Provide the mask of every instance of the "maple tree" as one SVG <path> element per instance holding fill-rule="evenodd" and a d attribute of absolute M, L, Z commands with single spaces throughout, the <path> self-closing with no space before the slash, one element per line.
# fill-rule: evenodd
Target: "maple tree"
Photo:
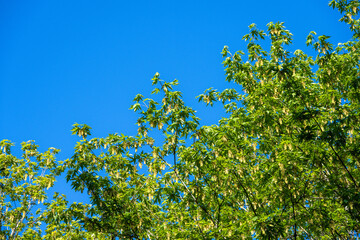
<path fill-rule="evenodd" d="M 1 233 L 4 239 L 229 239 L 354 239 L 359 236 L 360 226 L 360 70 L 360 22 L 358 17 L 359 1 L 333 0 L 328 4 L 343 14 L 342 21 L 348 24 L 354 36 L 350 41 L 333 46 L 325 35 L 317 37 L 312 31 L 305 42 L 319 53 L 314 58 L 297 49 L 293 54 L 285 49 L 292 43 L 292 34 L 280 23 L 268 23 L 266 32 L 250 24 L 250 32 L 242 38 L 248 42 L 246 53 L 239 51 L 232 54 L 226 46 L 222 51 L 227 81 L 236 83 L 238 87 L 220 92 L 210 88 L 197 98 L 211 106 L 216 102 L 222 103 L 228 116 L 221 119 L 217 125 L 201 127 L 195 111 L 184 103 L 181 92 L 174 90 L 178 80 L 166 83 L 157 72 L 152 81 L 157 101 L 137 95 L 131 108 L 138 113 L 138 133 L 134 136 L 112 134 L 104 138 L 89 138 L 91 128 L 84 124 L 75 124 L 72 132 L 83 138 L 76 144 L 73 156 L 64 162 L 55 161 L 57 150 L 53 148 L 44 153 L 39 153 L 34 142 L 23 143 L 24 154 L 20 160 L 10 153 L 11 142 L 5 139 L 0 143 L 3 152 L 0 156 L 0 217 Z M 69 203 L 64 195 L 56 193 L 51 201 L 47 200 L 46 189 L 50 188 L 62 172 L 74 190 L 87 193 L 92 204 Z M 261 41 L 271 41 L 271 47 L 268 52 L 262 48 Z M 45 205 L 35 213 L 32 208 L 41 202 Z"/>

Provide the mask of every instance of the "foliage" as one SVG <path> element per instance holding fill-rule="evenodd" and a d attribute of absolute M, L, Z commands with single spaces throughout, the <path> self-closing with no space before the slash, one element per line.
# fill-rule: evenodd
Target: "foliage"
<path fill-rule="evenodd" d="M 40 209 L 34 213 L 34 206 L 44 202 L 47 199 L 46 190 L 53 186 L 56 177 L 64 170 L 55 160 L 55 156 L 60 150 L 51 148 L 43 154 L 37 151 L 38 146 L 34 144 L 34 140 L 22 143 L 23 158 L 19 159 L 11 154 L 10 148 L 13 144 L 8 140 L 2 140 L 0 143 L 2 154 L 0 154 L 0 210 L 0 236 L 7 239 L 18 239 L 19 233 L 23 233 L 23 237 L 32 236 L 40 236 L 40 224 L 39 220 L 36 216 Z"/>
<path fill-rule="evenodd" d="M 343 13 L 342 21 L 348 24 L 353 32 L 352 40 L 334 47 L 325 35 L 317 37 L 312 31 L 305 42 L 318 52 L 315 60 L 300 50 L 290 53 L 285 49 L 292 41 L 292 34 L 280 23 L 269 23 L 267 31 L 258 30 L 254 24 L 250 25 L 250 33 L 243 38 L 247 43 L 247 61 L 242 50 L 232 54 L 226 46 L 222 51 L 227 81 L 235 83 L 237 87 L 219 92 L 211 88 L 197 98 L 211 106 L 216 102 L 221 102 L 229 116 L 220 120 L 218 125 L 200 126 L 194 110 L 184 104 L 180 92 L 173 90 L 178 81 L 164 82 L 158 73 L 152 79 L 158 101 L 137 95 L 131 108 L 139 114 L 137 136 L 112 134 L 107 137 L 89 139 L 90 126 L 75 123 L 72 133 L 83 138 L 76 144 L 74 155 L 63 163 L 55 162 L 56 148 L 40 154 L 33 142 L 23 143 L 24 158 L 19 159 L 10 154 L 10 141 L 2 140 L 0 207 L 1 234 L 6 239 L 234 239 L 356 239 L 360 230 L 360 90 L 360 42 L 359 1 L 333 0 L 328 4 Z M 68 203 L 64 195 L 55 194 L 52 201 L 46 201 L 46 189 L 52 186 L 57 176 L 64 171 L 74 190 L 87 193 L 92 204 Z M 268 38 L 271 43 L 270 51 L 265 51 L 260 43 Z M 31 208 L 43 201 L 44 205 L 36 214 Z M 45 231 L 39 227 L 41 223 L 45 223 Z"/>

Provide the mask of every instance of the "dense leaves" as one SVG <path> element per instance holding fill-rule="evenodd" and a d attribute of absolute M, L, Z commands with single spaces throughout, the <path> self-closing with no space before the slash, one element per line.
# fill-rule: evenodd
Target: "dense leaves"
<path fill-rule="evenodd" d="M 75 124 L 72 133 L 83 138 L 76 144 L 73 156 L 62 164 L 55 160 L 56 148 L 40 154 L 33 142 L 23 143 L 24 158 L 19 159 L 10 154 L 10 141 L 3 140 L 0 167 L 1 233 L 4 239 L 231 239 L 352 239 L 359 237 L 360 225 L 360 82 L 359 1 L 330 1 L 330 6 L 339 10 L 353 33 L 353 39 L 334 47 L 328 36 L 317 36 L 312 31 L 305 42 L 317 52 L 315 59 L 299 49 L 292 53 L 286 49 L 292 42 L 292 34 L 280 23 L 268 23 L 266 32 L 256 28 L 255 24 L 250 25 L 250 32 L 242 38 L 247 42 L 247 54 L 241 51 L 232 54 L 226 46 L 222 52 L 227 81 L 233 82 L 235 87 L 220 92 L 211 88 L 197 98 L 211 107 L 216 101 L 223 104 L 227 117 L 221 119 L 217 125 L 201 127 L 195 111 L 184 103 L 181 92 L 174 90 L 178 81 L 165 82 L 157 72 L 152 80 L 156 100 L 137 95 L 131 108 L 139 114 L 137 135 L 133 136 L 112 134 L 104 138 L 89 138 L 91 128 L 84 124 Z M 91 204 L 68 203 L 65 196 L 56 193 L 51 201 L 46 201 L 46 189 L 52 186 L 56 176 L 63 172 L 75 191 L 83 192 L 89 196 Z M 43 202 L 44 206 L 36 213 L 31 208 Z M 267 40 L 272 44 L 268 51 L 262 47 Z"/>

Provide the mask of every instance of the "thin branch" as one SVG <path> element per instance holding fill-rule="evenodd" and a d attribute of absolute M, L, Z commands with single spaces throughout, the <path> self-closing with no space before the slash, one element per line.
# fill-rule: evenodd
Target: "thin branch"
<path fill-rule="evenodd" d="M 250 205 L 255 215 L 256 217 L 257 215 L 257 213 L 254 207 L 250 197 L 247 191 L 241 182 L 240 178 L 238 176 L 234 170 L 232 170 L 232 171 L 238 180 L 238 181 L 240 185 L 244 191 L 245 194 L 250 203 Z"/>

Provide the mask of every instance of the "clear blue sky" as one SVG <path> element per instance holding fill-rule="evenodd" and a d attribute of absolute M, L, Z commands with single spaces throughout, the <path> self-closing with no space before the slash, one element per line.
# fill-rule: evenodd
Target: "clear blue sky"
<path fill-rule="evenodd" d="M 285 22 L 285 26 L 294 34 L 294 45 L 291 49 L 302 49 L 309 53 L 313 53 L 305 44 L 305 38 L 312 29 L 319 34 L 330 35 L 334 43 L 347 41 L 352 36 L 344 23 L 337 22 L 340 17 L 337 11 L 327 6 L 328 0 L 305 0 L 301 1 L 275 0 L 242 1 L 238 0 L 220 1 L 187 1 L 121 1 L 63 0 L 43 1 L 0 0 L 0 139 L 9 139 L 17 144 L 15 149 L 19 149 L 21 142 L 34 139 L 42 151 L 50 147 L 61 148 L 60 158 L 67 158 L 71 156 L 73 147 L 78 138 L 71 135 L 70 128 L 75 122 L 89 124 L 93 129 L 93 136 L 103 137 L 116 132 L 135 136 L 137 127 L 135 123 L 137 115 L 128 109 L 137 92 L 150 97 L 152 76 L 158 71 L 165 80 L 179 79 L 180 83 L 179 90 L 183 91 L 185 101 L 198 111 L 205 124 L 215 124 L 220 116 L 219 111 L 206 111 L 194 98 L 210 86 L 219 89 L 230 87 L 225 81 L 220 51 L 227 44 L 231 51 L 245 50 L 246 44 L 241 39 L 248 31 L 248 25 L 255 23 L 265 31 L 267 22 Z M 60 192 L 66 186 L 62 182 L 54 188 Z"/>

